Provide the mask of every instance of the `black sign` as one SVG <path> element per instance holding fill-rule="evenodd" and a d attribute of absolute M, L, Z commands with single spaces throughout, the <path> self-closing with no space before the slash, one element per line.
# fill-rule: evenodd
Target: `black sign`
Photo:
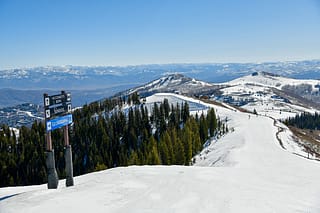
<path fill-rule="evenodd" d="M 59 105 L 67 102 L 71 102 L 71 95 L 72 94 L 68 93 L 63 92 L 63 93 L 57 95 L 49 96 L 44 96 L 44 104 L 45 108 L 47 108 L 53 105 Z"/>
<path fill-rule="evenodd" d="M 49 108 L 46 108 L 45 111 L 45 115 L 46 119 L 48 119 L 58 116 L 63 115 L 67 113 L 70 113 L 72 108 L 71 106 L 71 102 L 67 103 L 66 103 L 59 105 L 53 106 Z"/>
<path fill-rule="evenodd" d="M 55 117 L 63 115 L 71 112 L 72 107 L 71 106 L 71 97 L 70 93 L 66 93 L 63 91 L 62 90 L 61 94 L 55 95 L 50 96 L 46 94 L 44 94 L 44 98 L 45 114 L 45 119 L 51 119 Z"/>

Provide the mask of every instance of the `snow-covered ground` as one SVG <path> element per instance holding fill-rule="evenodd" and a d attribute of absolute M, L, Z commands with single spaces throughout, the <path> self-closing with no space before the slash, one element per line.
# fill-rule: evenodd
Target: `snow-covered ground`
<path fill-rule="evenodd" d="M 208 107 L 207 105 L 200 101 L 192 98 L 176 94 L 168 93 L 157 93 L 153 95 L 146 98 L 146 102 L 145 104 L 148 109 L 149 112 L 151 112 L 152 108 L 154 105 L 154 103 L 162 103 L 164 99 L 167 99 L 169 103 L 174 105 L 179 104 L 180 106 L 186 102 L 188 103 L 190 112 L 192 114 L 204 112 L 204 113 L 207 111 Z"/>
<path fill-rule="evenodd" d="M 284 119 L 289 117 L 293 117 L 297 114 L 304 112 L 314 113 L 317 110 L 308 106 L 303 106 L 291 103 L 285 97 L 281 97 L 275 93 L 274 89 L 281 91 L 284 86 L 294 86 L 307 84 L 311 86 L 313 91 L 319 91 L 318 87 L 320 83 L 320 80 L 311 80 L 293 79 L 277 76 L 272 76 L 269 74 L 260 72 L 255 75 L 250 75 L 239 78 L 229 82 L 224 83 L 223 85 L 227 85 L 229 86 L 221 90 L 224 96 L 233 98 L 235 103 L 245 102 L 246 104 L 241 106 L 241 107 L 250 111 L 256 110 L 259 114 L 272 117 L 278 119 Z"/>
<path fill-rule="evenodd" d="M 272 117 L 278 119 L 285 119 L 289 117 L 293 117 L 298 114 L 300 114 L 304 112 L 313 113 L 317 111 L 319 111 L 315 109 L 306 107 L 293 104 L 285 102 L 285 101 L 274 98 L 275 94 L 271 93 L 268 94 L 259 96 L 255 95 L 251 95 L 254 97 L 255 101 L 247 104 L 241 107 L 248 110 L 252 112 L 256 110 L 258 114 Z"/>
<path fill-rule="evenodd" d="M 260 72 L 259 72 L 255 74 L 257 75 L 249 75 L 239 78 L 236 79 L 226 83 L 226 84 L 235 85 L 239 85 L 250 84 L 264 86 L 272 87 L 274 88 L 281 89 L 283 86 L 288 85 L 294 86 L 304 84 L 308 84 L 312 85 L 314 89 L 317 89 L 313 86 L 320 84 L 320 80 L 316 80 L 310 79 L 311 80 L 301 79 L 296 79 L 288 78 L 280 76 L 272 76 L 272 74 Z"/>
<path fill-rule="evenodd" d="M 117 168 L 76 177 L 74 187 L 64 188 L 64 181 L 60 181 L 59 190 L 47 190 L 46 185 L 25 187 L 0 188 L 0 213 L 19 212 L 33 213 L 40 212 L 110 212 L 207 212 L 320 212 L 320 162 L 306 159 L 293 154 L 288 150 L 284 150 L 280 145 L 276 135 L 279 131 L 279 127 L 272 118 L 247 114 L 218 106 L 214 106 L 219 116 L 228 118 L 228 126 L 233 127 L 234 131 L 211 143 L 200 155 L 196 156 L 195 166 L 148 166 Z M 174 101 L 186 100 L 190 103 L 202 105 L 201 111 L 210 105 L 194 99 L 172 94 L 157 94 L 147 99 L 147 103 L 158 102 L 164 97 Z M 289 130 L 279 133 L 282 143 L 292 144 Z"/>

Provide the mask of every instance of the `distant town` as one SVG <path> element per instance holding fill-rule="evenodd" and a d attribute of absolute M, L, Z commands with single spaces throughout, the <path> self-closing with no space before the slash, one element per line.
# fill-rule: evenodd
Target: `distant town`
<path fill-rule="evenodd" d="M 39 105 L 28 103 L 24 103 L 26 104 L 21 104 L 16 106 L 10 107 L 0 108 L 0 125 L 4 124 L 10 126 L 10 127 L 19 128 L 22 126 L 26 126 L 31 127 L 35 120 L 43 120 L 44 114 L 43 107 Z"/>

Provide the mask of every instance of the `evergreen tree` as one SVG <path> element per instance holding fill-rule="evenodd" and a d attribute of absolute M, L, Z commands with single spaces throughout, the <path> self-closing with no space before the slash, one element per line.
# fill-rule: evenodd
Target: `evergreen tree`
<path fill-rule="evenodd" d="M 170 108 L 170 107 L 168 99 L 165 98 L 163 102 L 164 114 L 166 120 L 169 116 Z"/>
<path fill-rule="evenodd" d="M 132 151 L 128 162 L 128 165 L 140 165 L 140 163 L 138 155 L 135 151 Z"/>
<path fill-rule="evenodd" d="M 169 151 L 167 145 L 167 144 L 171 143 L 170 140 L 170 138 L 167 132 L 161 137 L 159 144 L 159 150 L 162 164 L 166 165 L 170 165 L 170 161 L 171 157 L 169 153 Z"/>
<path fill-rule="evenodd" d="M 175 142 L 175 154 L 176 158 L 175 156 L 176 164 L 179 165 L 184 165 L 185 163 L 185 156 L 184 147 L 180 138 L 177 138 Z"/>
<path fill-rule="evenodd" d="M 161 164 L 160 158 L 159 155 L 156 144 L 156 142 L 153 136 L 151 136 L 150 139 L 149 144 L 150 142 L 150 144 L 149 148 L 150 147 L 149 151 L 150 150 L 147 160 L 147 164 L 152 165 L 157 165 Z"/>
<path fill-rule="evenodd" d="M 184 145 L 185 161 L 186 165 L 191 160 L 192 156 L 192 135 L 191 130 L 189 126 L 191 125 L 190 122 L 187 122 L 186 126 L 183 131 L 183 135 L 182 136 Z"/>
<path fill-rule="evenodd" d="M 189 113 L 189 106 L 188 102 L 184 102 L 186 103 L 182 104 L 182 110 L 181 108 L 182 112 L 181 111 L 182 115 L 182 119 L 183 123 L 185 123 L 189 117 L 190 116 Z"/>
<path fill-rule="evenodd" d="M 208 138 L 208 130 L 207 121 L 204 116 L 205 115 L 201 114 L 200 119 L 199 127 L 200 129 L 200 137 L 201 141 L 206 141 Z"/>
<path fill-rule="evenodd" d="M 209 129 L 209 132 L 211 137 L 214 136 L 215 132 L 217 128 L 217 120 L 216 116 L 215 111 L 212 107 L 209 111 L 208 109 L 207 121 Z"/>
<path fill-rule="evenodd" d="M 163 141 L 168 150 L 168 159 L 167 161 L 168 165 L 176 163 L 175 162 L 175 157 L 174 153 L 172 140 L 169 134 L 169 131 L 166 131 L 163 135 Z M 175 132 L 175 129 L 174 130 Z"/>

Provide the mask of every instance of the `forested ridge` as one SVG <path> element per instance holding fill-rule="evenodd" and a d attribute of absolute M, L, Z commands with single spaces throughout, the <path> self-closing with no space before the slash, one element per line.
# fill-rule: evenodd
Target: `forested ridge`
<path fill-rule="evenodd" d="M 302 129 L 320 130 L 320 116 L 317 112 L 313 114 L 307 113 L 297 114 L 295 117 L 291 118 L 289 118 L 284 121 L 286 125 L 294 126 L 299 128 Z"/>
<path fill-rule="evenodd" d="M 162 103 L 154 103 L 150 113 L 144 103 L 140 103 L 138 94 L 134 93 L 126 99 L 122 98 L 114 98 L 88 104 L 73 112 L 74 123 L 70 128 L 70 142 L 72 146 L 74 175 L 76 176 L 99 170 L 120 166 L 137 165 L 154 165 L 158 164 L 169 165 L 189 165 L 193 156 L 199 152 L 208 138 L 218 134 L 223 134 L 228 131 L 227 126 L 218 119 L 213 108 L 208 110 L 208 113 L 194 116 L 190 116 L 188 103 L 170 105 L 166 98 Z M 35 122 L 31 128 L 21 127 L 18 138 L 8 126 L 1 126 L 0 137 L 0 187 L 6 186 L 38 184 L 47 182 L 45 159 L 45 128 L 43 122 Z M 52 139 L 55 152 L 56 168 L 60 178 L 65 178 L 65 170 L 63 131 L 59 129 L 52 132 Z"/>

